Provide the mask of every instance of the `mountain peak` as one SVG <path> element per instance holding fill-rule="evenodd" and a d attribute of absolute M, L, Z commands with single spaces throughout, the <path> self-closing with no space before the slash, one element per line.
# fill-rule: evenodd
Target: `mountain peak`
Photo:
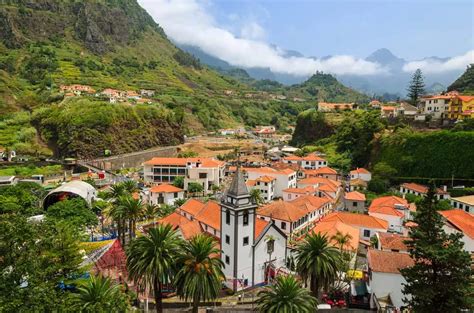
<path fill-rule="evenodd" d="M 382 48 L 375 51 L 365 59 L 368 61 L 375 62 L 384 65 L 397 63 L 404 62 L 404 60 L 394 55 L 391 51 L 386 48 Z"/>

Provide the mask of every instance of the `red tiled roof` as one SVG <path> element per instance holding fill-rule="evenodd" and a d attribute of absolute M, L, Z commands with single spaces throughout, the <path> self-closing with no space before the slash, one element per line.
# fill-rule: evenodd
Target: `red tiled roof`
<path fill-rule="evenodd" d="M 179 209 L 193 216 L 196 216 L 204 206 L 205 204 L 202 202 L 198 200 L 194 199 L 190 199 L 186 201 Z"/>
<path fill-rule="evenodd" d="M 350 174 L 370 174 L 370 173 L 367 169 L 363 168 L 358 168 L 354 170 L 352 170 L 351 169 Z"/>
<path fill-rule="evenodd" d="M 379 239 L 380 244 L 382 248 L 382 249 L 395 250 L 403 251 L 407 251 L 407 247 L 404 241 L 409 240 L 409 237 L 407 237 L 392 233 L 386 233 L 380 232 L 378 233 Z"/>
<path fill-rule="evenodd" d="M 329 221 L 338 220 L 346 224 L 354 226 L 361 226 L 371 228 L 388 229 L 388 222 L 384 220 L 371 216 L 363 214 L 344 212 L 333 212 L 323 218 L 323 221 Z"/>
<path fill-rule="evenodd" d="M 369 213 L 377 213 L 397 216 L 401 217 L 405 215 L 394 207 L 399 204 L 409 208 L 409 204 L 407 200 L 396 196 L 385 196 L 378 198 L 374 199 L 368 209 Z"/>
<path fill-rule="evenodd" d="M 438 212 L 454 226 L 459 230 L 472 239 L 474 239 L 474 216 L 460 209 L 451 209 L 453 210 L 440 211 Z"/>
<path fill-rule="evenodd" d="M 317 197 L 313 195 L 306 195 L 297 198 L 289 202 L 292 204 L 300 208 L 306 210 L 308 214 L 309 213 L 319 209 L 330 202 L 330 200 L 326 198 Z"/>
<path fill-rule="evenodd" d="M 185 166 L 189 163 L 201 163 L 201 167 L 206 168 L 210 168 L 223 166 L 226 164 L 221 161 L 209 158 L 173 158 L 155 157 L 150 160 L 145 162 L 144 164 L 149 165 L 168 165 Z"/>
<path fill-rule="evenodd" d="M 295 171 L 291 169 L 288 168 L 284 169 L 275 169 L 268 167 L 252 168 L 248 167 L 250 168 L 244 168 L 243 170 L 247 172 L 253 172 L 270 175 L 288 175 L 295 174 Z"/>
<path fill-rule="evenodd" d="M 344 235 L 348 234 L 351 238 L 347 244 L 343 248 L 346 250 L 357 250 L 359 245 L 360 233 L 358 229 L 352 226 L 351 226 L 339 221 L 335 220 L 333 221 L 322 221 L 317 224 L 310 232 L 317 233 L 326 234 L 330 241 L 333 246 L 339 247 L 336 241 L 331 238 L 339 232 Z"/>
<path fill-rule="evenodd" d="M 306 215 L 306 211 L 288 202 L 280 200 L 278 200 L 263 206 L 257 210 L 257 214 L 263 216 L 269 217 L 280 220 L 285 221 L 291 222 L 296 221 Z"/>
<path fill-rule="evenodd" d="M 168 224 L 172 225 L 175 230 L 181 224 L 190 221 L 183 216 L 176 212 L 173 212 L 167 216 L 160 219 L 157 222 L 161 224 Z"/>
<path fill-rule="evenodd" d="M 259 177 L 255 180 L 257 181 L 266 182 L 268 183 L 273 181 L 276 180 L 274 177 L 266 176 L 267 175 Z"/>
<path fill-rule="evenodd" d="M 179 225 L 179 228 L 184 238 L 185 239 L 189 239 L 203 232 L 202 231 L 200 224 L 195 220 L 191 221 L 188 221 Z"/>
<path fill-rule="evenodd" d="M 412 190 L 419 193 L 425 194 L 427 193 L 429 189 L 428 186 L 423 185 L 415 183 L 405 183 L 400 186 L 407 189 Z M 436 190 L 437 195 L 438 194 L 447 194 L 447 192 L 442 189 L 438 188 Z"/>
<path fill-rule="evenodd" d="M 329 167 L 320 167 L 322 168 L 311 170 L 304 170 L 305 175 L 309 176 L 316 175 L 337 175 L 337 171 Z"/>
<path fill-rule="evenodd" d="M 221 227 L 220 222 L 220 216 L 221 218 L 220 210 L 220 206 L 217 202 L 210 200 L 205 204 L 202 208 L 195 216 L 196 219 L 201 222 L 206 224 L 219 231 Z"/>
<path fill-rule="evenodd" d="M 345 194 L 344 198 L 351 201 L 365 201 L 366 199 L 366 198 L 365 194 L 361 193 L 357 191 L 352 191 L 354 192 L 349 192 Z"/>
<path fill-rule="evenodd" d="M 330 185 L 334 187 L 337 187 L 341 185 L 341 183 L 337 181 L 331 179 L 320 177 L 312 177 L 308 178 L 302 179 L 298 181 L 298 184 L 315 185 Z"/>
<path fill-rule="evenodd" d="M 269 223 L 268 221 L 263 220 L 259 218 L 258 218 L 256 219 L 255 220 L 255 238 L 258 238 L 262 232 Z"/>
<path fill-rule="evenodd" d="M 169 184 L 160 184 L 162 185 L 153 186 L 150 190 L 150 192 L 157 193 L 168 193 L 181 192 L 184 190 L 182 189 Z"/>
<path fill-rule="evenodd" d="M 458 95 L 459 96 L 455 96 L 464 102 L 468 102 L 474 100 L 474 96 Z"/>
<path fill-rule="evenodd" d="M 368 252 L 367 257 L 369 268 L 374 272 L 390 273 L 399 274 L 401 269 L 413 266 L 414 262 L 410 255 L 406 253 L 401 253 L 384 251 L 369 249 Z"/>
<path fill-rule="evenodd" d="M 308 187 L 300 188 L 288 188 L 283 190 L 283 192 L 291 193 L 302 194 L 313 194 L 315 193 L 315 189 L 311 186 L 306 186 Z"/>

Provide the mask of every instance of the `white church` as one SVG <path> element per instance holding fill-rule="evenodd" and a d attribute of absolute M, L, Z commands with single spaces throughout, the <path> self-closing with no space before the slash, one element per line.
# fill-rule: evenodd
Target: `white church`
<path fill-rule="evenodd" d="M 220 203 L 221 245 L 221 258 L 225 266 L 223 271 L 226 277 L 226 286 L 235 291 L 265 283 L 276 275 L 280 269 L 285 268 L 287 252 L 287 236 L 270 221 L 266 221 L 257 217 L 257 205 L 252 201 L 239 165 L 227 192 L 223 196 Z"/>

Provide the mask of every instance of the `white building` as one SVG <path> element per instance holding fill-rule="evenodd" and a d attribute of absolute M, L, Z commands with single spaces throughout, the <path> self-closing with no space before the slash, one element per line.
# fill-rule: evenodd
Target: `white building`
<path fill-rule="evenodd" d="M 177 199 L 184 199 L 184 190 L 175 186 L 167 184 L 162 184 L 155 186 L 151 187 L 142 199 L 144 202 L 155 205 L 165 204 L 170 205 L 174 205 Z"/>
<path fill-rule="evenodd" d="M 345 193 L 344 198 L 344 209 L 348 211 L 354 212 L 355 211 L 359 213 L 365 213 L 366 203 L 366 195 L 357 191 L 353 191 L 351 192 Z"/>
<path fill-rule="evenodd" d="M 282 197 L 284 189 L 296 187 L 296 171 L 289 169 L 283 169 L 279 170 L 268 167 L 261 167 L 259 168 L 244 168 L 245 173 L 246 177 L 250 180 L 256 180 L 261 177 L 266 176 L 275 178 L 274 193 L 274 197 Z"/>
<path fill-rule="evenodd" d="M 0 176 L 0 186 L 11 185 L 13 185 L 17 183 L 17 180 L 15 176 Z"/>
<path fill-rule="evenodd" d="M 225 163 L 214 159 L 206 158 L 166 158 L 156 157 L 144 163 L 144 181 L 147 183 L 154 183 L 158 184 L 165 183 L 172 183 L 176 177 L 184 177 L 184 189 L 187 190 L 189 183 L 198 183 L 202 185 L 206 193 L 212 192 L 212 185 L 220 186 L 224 177 Z"/>
<path fill-rule="evenodd" d="M 360 238 L 367 241 L 378 232 L 387 232 L 388 228 L 388 223 L 381 219 L 371 216 L 363 214 L 344 212 L 333 212 L 323 218 L 324 222 L 337 220 L 351 226 L 358 228 L 360 233 Z"/>
<path fill-rule="evenodd" d="M 399 116 L 413 117 L 418 114 L 418 109 L 410 104 L 405 102 L 402 102 L 399 107 L 396 108 L 397 114 Z"/>
<path fill-rule="evenodd" d="M 368 209 L 369 215 L 383 220 L 388 222 L 390 230 L 396 232 L 401 233 L 405 232 L 404 224 L 412 218 L 412 214 L 416 211 L 416 207 L 414 204 L 410 204 L 407 200 L 396 196 L 385 196 L 374 199 Z"/>
<path fill-rule="evenodd" d="M 97 198 L 97 192 L 95 188 L 91 185 L 83 181 L 76 180 L 65 183 L 58 187 L 50 191 L 46 196 L 43 201 L 42 206 L 45 209 L 57 202 L 78 197 L 83 198 L 90 207 Z"/>
<path fill-rule="evenodd" d="M 394 308 L 400 309 L 401 307 L 407 305 L 403 301 L 404 296 L 402 292 L 403 288 L 403 284 L 407 284 L 399 270 L 412 266 L 414 263 L 409 254 L 369 249 L 367 256 L 369 276 L 369 284 L 371 292 L 371 309 L 375 309 L 379 312 L 386 312 L 385 309 Z"/>
<path fill-rule="evenodd" d="M 438 212 L 443 216 L 444 222 L 443 229 L 448 233 L 463 233 L 462 241 L 464 242 L 464 248 L 468 253 L 474 254 L 474 216 L 462 210 L 456 209 L 451 210 L 441 211 Z"/>
<path fill-rule="evenodd" d="M 371 180 L 371 172 L 364 168 L 357 168 L 357 169 L 350 171 L 350 177 L 351 181 L 353 180 L 360 179 L 366 182 L 372 181 Z"/>
<path fill-rule="evenodd" d="M 463 196 L 459 197 L 451 198 L 451 205 L 455 208 L 463 210 L 471 214 L 474 214 L 474 195 L 471 195 L 467 196 Z"/>
<path fill-rule="evenodd" d="M 261 176 L 254 180 L 249 180 L 246 182 L 247 186 L 251 189 L 255 189 L 259 190 L 262 198 L 266 203 L 272 201 L 274 197 L 275 193 L 276 178 L 269 176 Z"/>
<path fill-rule="evenodd" d="M 294 155 L 283 158 L 283 163 L 292 164 L 297 164 L 300 168 L 305 169 L 318 169 L 322 167 L 326 167 L 328 166 L 327 161 L 314 153 L 303 157 L 299 157 Z"/>
<path fill-rule="evenodd" d="M 438 96 L 433 96 L 421 99 L 421 109 L 423 113 L 427 115 L 431 115 L 433 119 L 438 119 L 445 118 L 448 113 L 449 107 L 450 101 L 451 103 L 452 96 L 444 95 L 436 95 Z"/>
<path fill-rule="evenodd" d="M 427 186 L 415 183 L 404 183 L 400 185 L 400 193 L 403 194 L 413 194 L 417 196 L 426 196 L 427 193 L 429 188 Z M 447 186 L 443 186 L 443 188 L 437 188 L 436 191 L 436 195 L 435 195 L 438 200 L 449 199 L 450 197 L 449 193 L 447 191 Z"/>
<path fill-rule="evenodd" d="M 223 271 L 226 277 L 226 285 L 235 291 L 268 281 L 281 267 L 285 267 L 287 238 L 285 234 L 276 227 L 273 222 L 267 222 L 256 218 L 257 205 L 252 203 L 243 174 L 238 167 L 229 189 L 221 200 L 221 208 L 220 212 L 221 226 L 221 258 L 224 264 Z"/>
<path fill-rule="evenodd" d="M 322 197 L 328 197 L 334 200 L 338 199 L 342 191 L 341 181 L 334 181 L 334 180 L 321 177 L 311 177 L 299 180 L 297 184 L 298 188 L 307 189 L 311 187 L 315 189 L 315 195 Z"/>

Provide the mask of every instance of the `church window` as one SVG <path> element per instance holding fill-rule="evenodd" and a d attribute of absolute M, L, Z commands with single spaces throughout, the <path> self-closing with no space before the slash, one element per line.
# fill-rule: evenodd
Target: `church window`
<path fill-rule="evenodd" d="M 248 237 L 244 237 L 243 240 L 243 245 L 245 246 L 249 244 L 249 237 L 247 236 Z"/>
<path fill-rule="evenodd" d="M 243 225 L 245 225 L 243 226 L 248 225 L 249 221 L 249 215 L 247 211 L 243 213 Z"/>
<path fill-rule="evenodd" d="M 226 224 L 230 225 L 230 213 L 228 209 L 226 212 Z"/>
<path fill-rule="evenodd" d="M 226 264 L 230 264 L 230 260 L 229 256 L 225 256 L 225 262 Z"/>
<path fill-rule="evenodd" d="M 231 236 L 227 235 L 226 234 L 225 239 L 226 244 L 230 244 L 230 237 Z"/>

